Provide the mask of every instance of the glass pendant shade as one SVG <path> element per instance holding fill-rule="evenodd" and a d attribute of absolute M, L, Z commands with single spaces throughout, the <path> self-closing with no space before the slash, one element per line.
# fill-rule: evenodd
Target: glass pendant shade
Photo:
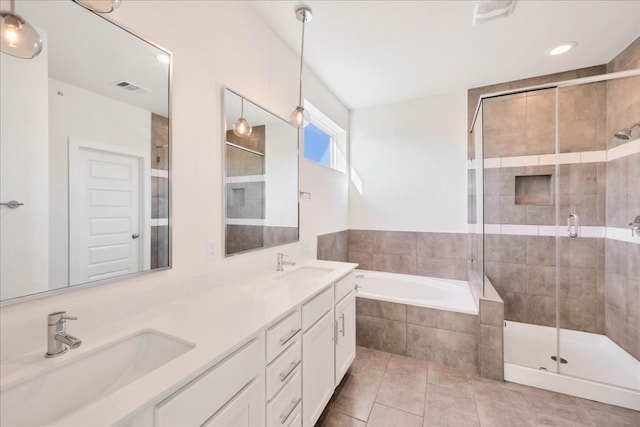
<path fill-rule="evenodd" d="M 299 128 L 303 128 L 308 125 L 310 121 L 310 117 L 309 113 L 305 108 L 301 106 L 296 106 L 291 113 L 290 118 L 290 123 L 294 125 L 295 127 Z"/>
<path fill-rule="evenodd" d="M 73 0 L 91 10 L 98 13 L 110 13 L 114 10 L 120 6 L 123 0 Z"/>
<path fill-rule="evenodd" d="M 19 15 L 6 11 L 1 11 L 0 14 L 0 51 L 9 55 L 21 58 L 28 59 L 34 58 L 42 51 L 43 43 L 37 31 Z"/>
<path fill-rule="evenodd" d="M 233 131 L 234 134 L 239 137 L 247 137 L 251 135 L 252 131 L 252 127 L 249 121 L 242 117 L 240 117 L 234 122 Z"/>

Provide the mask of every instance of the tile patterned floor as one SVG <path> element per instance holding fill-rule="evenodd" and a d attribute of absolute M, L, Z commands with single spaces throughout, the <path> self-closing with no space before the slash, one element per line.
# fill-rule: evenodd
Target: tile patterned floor
<path fill-rule="evenodd" d="M 545 426 L 640 427 L 640 412 L 630 410 L 521 385 L 484 379 L 433 363 L 357 346 L 357 354 L 350 371 L 336 391 L 315 427 L 424 427 L 439 426 L 464 427 L 471 426 L 492 427 Z"/>

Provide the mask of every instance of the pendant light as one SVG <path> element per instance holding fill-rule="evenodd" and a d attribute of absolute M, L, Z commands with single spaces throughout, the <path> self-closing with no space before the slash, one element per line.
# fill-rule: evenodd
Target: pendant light
<path fill-rule="evenodd" d="M 306 7 L 301 7 L 296 10 L 296 17 L 302 24 L 302 36 L 300 60 L 299 89 L 299 101 L 298 106 L 294 108 L 290 116 L 290 123 L 299 128 L 305 127 L 309 124 L 310 118 L 309 113 L 302 105 L 302 81 L 303 65 L 304 45 L 305 23 L 312 21 L 312 12 L 310 8 Z"/>
<path fill-rule="evenodd" d="M 123 0 L 73 0 L 77 3 L 92 11 L 99 13 L 110 13 L 120 6 Z"/>
<path fill-rule="evenodd" d="M 251 135 L 252 131 L 252 127 L 249 121 L 244 118 L 243 109 L 244 102 L 244 98 L 241 97 L 241 111 L 240 116 L 234 123 L 233 128 L 233 132 L 236 136 L 241 137 L 247 137 Z"/>
<path fill-rule="evenodd" d="M 25 59 L 31 59 L 38 55 L 42 51 L 43 43 L 36 29 L 14 12 L 15 6 L 15 0 L 10 0 L 10 11 L 0 11 L 0 51 L 12 56 Z"/>

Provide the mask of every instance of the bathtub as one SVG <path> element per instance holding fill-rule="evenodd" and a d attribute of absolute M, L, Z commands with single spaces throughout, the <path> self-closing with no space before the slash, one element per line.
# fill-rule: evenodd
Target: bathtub
<path fill-rule="evenodd" d="M 362 270 L 355 270 L 357 290 L 356 296 L 376 300 L 423 307 L 457 312 L 478 315 L 478 309 L 469 285 L 466 281 L 420 276 Z"/>
<path fill-rule="evenodd" d="M 478 310 L 469 285 L 465 281 L 361 270 L 356 270 L 354 274 L 356 289 L 356 345 L 396 354 L 408 356 L 450 366 L 474 374 L 478 372 Z"/>

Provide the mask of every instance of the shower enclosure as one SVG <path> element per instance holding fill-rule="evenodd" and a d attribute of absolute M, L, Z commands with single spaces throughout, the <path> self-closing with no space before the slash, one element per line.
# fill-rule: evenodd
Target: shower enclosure
<path fill-rule="evenodd" d="M 482 95 L 473 123 L 469 185 L 477 190 L 470 192 L 470 223 L 477 223 L 473 258 L 485 279 L 484 292 L 494 287 L 504 302 L 504 379 L 640 410 L 640 230 L 640 69 L 558 83 L 513 92 Z"/>

